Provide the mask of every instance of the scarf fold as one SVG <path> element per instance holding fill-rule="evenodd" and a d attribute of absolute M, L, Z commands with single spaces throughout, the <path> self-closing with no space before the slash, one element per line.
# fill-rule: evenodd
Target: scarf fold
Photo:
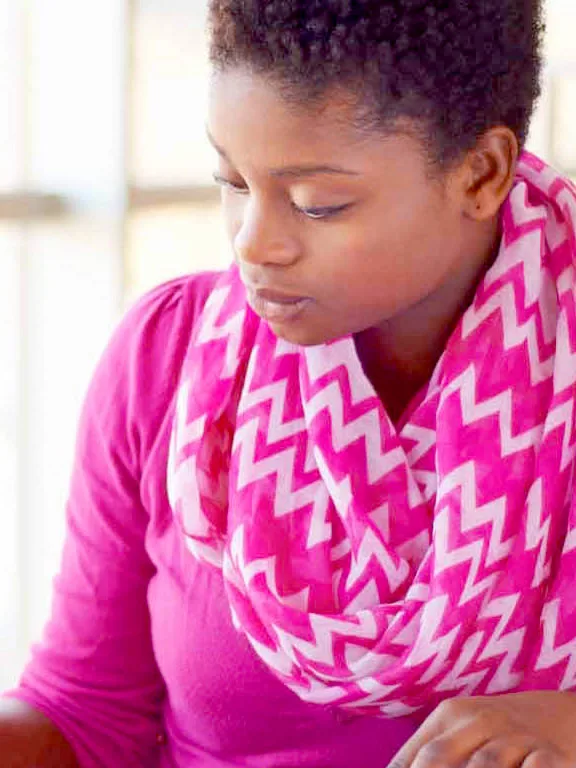
<path fill-rule="evenodd" d="M 222 569 L 233 620 L 268 667 L 305 701 L 349 707 L 356 712 L 401 716 L 453 696 L 526 690 L 576 688 L 576 502 L 574 491 L 576 436 L 576 189 L 533 155 L 523 154 L 512 191 L 502 211 L 503 236 L 500 250 L 449 340 L 429 382 L 398 426 L 393 424 L 364 373 L 352 337 L 313 347 L 298 347 L 279 339 L 249 308 L 235 267 L 222 275 L 198 320 L 182 371 L 169 455 L 167 493 L 191 555 Z"/>

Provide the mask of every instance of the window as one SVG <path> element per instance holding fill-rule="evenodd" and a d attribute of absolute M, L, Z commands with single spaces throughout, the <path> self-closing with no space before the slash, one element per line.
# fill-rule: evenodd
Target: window
<path fill-rule="evenodd" d="M 184 272 L 227 265 L 230 256 L 221 225 L 217 194 L 210 180 L 212 153 L 204 137 L 203 106 L 208 82 L 203 25 L 205 0 L 15 0 L 0 4 L 0 348 L 0 479 L 2 513 L 0 607 L 0 689 L 14 682 L 33 638 L 37 637 L 48 612 L 52 576 L 58 565 L 64 528 L 64 514 L 79 408 L 96 360 L 124 307 L 150 286 Z M 572 140 L 576 118 L 576 56 L 573 44 L 576 10 L 573 0 L 548 0 L 548 63 L 545 92 L 532 131 L 531 148 L 576 175 L 576 143 Z"/>
<path fill-rule="evenodd" d="M 137 0 L 134 13 L 131 103 L 130 154 L 133 211 L 129 218 L 126 255 L 127 296 L 131 297 L 162 280 L 188 271 L 222 267 L 231 260 L 221 224 L 217 191 L 212 183 L 213 151 L 205 137 L 204 110 L 208 88 L 205 24 L 205 2 L 196 0 Z"/>

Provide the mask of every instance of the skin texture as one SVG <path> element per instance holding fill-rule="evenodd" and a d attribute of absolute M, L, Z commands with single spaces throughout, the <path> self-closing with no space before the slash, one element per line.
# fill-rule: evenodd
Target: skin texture
<path fill-rule="evenodd" d="M 214 75 L 207 130 L 220 156 L 216 179 L 222 184 L 222 201 L 227 230 L 243 280 L 249 286 L 310 299 L 301 313 L 289 322 L 269 322 L 275 334 L 305 346 L 355 333 L 359 354 L 372 381 L 393 417 L 402 411 L 407 399 L 427 380 L 454 325 L 470 299 L 477 282 L 494 258 L 499 242 L 499 210 L 512 185 L 519 146 L 514 134 L 505 127 L 492 128 L 460 162 L 442 174 L 431 166 L 419 138 L 407 123 L 389 136 L 361 131 L 355 126 L 356 109 L 353 94 L 334 92 L 314 108 L 299 109 L 283 100 L 277 89 L 263 78 L 238 69 Z M 298 167 L 342 167 L 346 173 L 297 172 Z M 320 216 L 317 209 L 342 206 L 347 208 Z"/>
<path fill-rule="evenodd" d="M 442 175 L 433 171 L 415 131 L 405 124 L 390 136 L 361 134 L 355 126 L 353 95 L 334 91 L 320 107 L 299 110 L 283 101 L 277 89 L 260 77 L 238 69 L 221 72 L 213 80 L 208 129 L 219 154 L 218 176 L 223 186 L 223 206 L 228 234 L 242 278 L 248 286 L 311 298 L 293 319 L 269 323 L 277 335 L 298 344 L 315 344 L 353 333 L 366 372 L 393 418 L 399 416 L 411 397 L 428 378 L 457 319 L 471 299 L 478 282 L 495 257 L 499 244 L 499 212 L 512 184 L 519 150 L 516 138 L 508 128 L 498 125 L 479 138 L 476 147 Z M 576 696 L 564 692 L 532 692 L 520 694 L 452 699 L 439 706 L 391 763 L 389 768 L 566 768 L 576 765 Z M 295 173 L 301 166 L 343 167 L 348 173 Z M 349 205 L 348 209 L 318 219 L 318 208 Z"/>
<path fill-rule="evenodd" d="M 0 764 L 5 768 L 79 768 L 72 749 L 58 730 L 47 718 L 26 704 L 6 698 L 0 701 Z"/>
<path fill-rule="evenodd" d="M 476 697 L 448 700 L 438 707 L 414 736 L 396 756 L 387 768 L 574 768 L 576 761 L 576 697 L 573 693 L 553 692 L 531 692 L 490 697 Z"/>

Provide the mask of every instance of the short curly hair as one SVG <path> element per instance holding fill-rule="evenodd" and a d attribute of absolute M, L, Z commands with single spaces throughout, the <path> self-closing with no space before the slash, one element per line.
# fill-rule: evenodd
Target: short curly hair
<path fill-rule="evenodd" d="M 427 144 L 433 159 L 443 166 L 470 150 L 484 132 L 495 125 L 507 125 L 524 145 L 534 106 L 540 92 L 543 27 L 541 0 L 209 0 L 210 58 L 217 71 L 241 65 L 260 75 L 271 76 L 287 96 L 305 102 L 326 95 L 334 86 L 349 87 L 363 105 L 361 125 L 386 131 L 397 129 L 399 118 L 409 118 Z"/>

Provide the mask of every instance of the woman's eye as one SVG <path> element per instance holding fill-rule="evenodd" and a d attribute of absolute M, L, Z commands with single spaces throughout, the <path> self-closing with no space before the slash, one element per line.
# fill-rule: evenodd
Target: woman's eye
<path fill-rule="evenodd" d="M 327 219 L 334 216 L 350 207 L 350 203 L 337 206 L 329 206 L 301 207 L 292 202 L 293 209 L 310 219 Z M 214 172 L 213 177 L 216 184 L 232 191 L 237 194 L 248 194 L 250 191 L 247 185 L 243 182 L 233 181 Z"/>
<path fill-rule="evenodd" d="M 213 174 L 213 178 L 216 184 L 222 187 L 224 187 L 238 193 L 244 193 L 248 192 L 248 188 L 245 184 L 236 182 L 221 176 L 215 173 Z"/>
<path fill-rule="evenodd" d="M 301 207 L 294 205 L 295 209 L 307 217 L 313 219 L 325 219 L 334 216 L 350 207 L 350 203 L 338 206 L 320 207 Z"/>

